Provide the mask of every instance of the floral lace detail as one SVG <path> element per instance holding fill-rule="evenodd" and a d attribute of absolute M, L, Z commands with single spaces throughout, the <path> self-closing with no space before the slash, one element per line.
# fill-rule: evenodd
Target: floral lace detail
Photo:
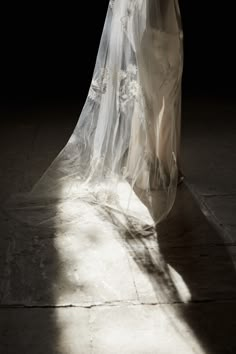
<path fill-rule="evenodd" d="M 127 68 L 127 70 L 120 70 L 118 73 L 118 83 L 119 93 L 117 96 L 117 106 L 120 112 L 123 113 L 127 111 L 127 108 L 130 103 L 133 104 L 134 100 L 138 100 L 142 94 L 142 90 L 140 85 L 137 80 L 137 67 L 133 64 L 129 64 Z"/>
<path fill-rule="evenodd" d="M 114 6 L 114 4 L 116 0 L 110 0 L 109 5 L 112 10 Z"/>
<path fill-rule="evenodd" d="M 93 100 L 99 104 L 101 100 L 102 95 L 106 93 L 109 80 L 116 78 L 117 91 L 116 100 L 116 105 L 119 113 L 126 113 L 130 108 L 134 107 L 135 102 L 139 104 L 140 111 L 143 111 L 145 104 L 142 88 L 138 81 L 137 76 L 137 66 L 133 64 L 129 64 L 126 70 L 122 70 L 122 69 L 117 72 L 113 72 L 107 68 L 101 68 L 99 73 L 93 78 L 88 95 L 89 99 Z"/>
<path fill-rule="evenodd" d="M 97 78 L 95 78 L 96 76 L 92 79 L 91 85 L 88 94 L 88 96 L 90 99 L 99 103 L 101 99 L 102 94 L 104 94 L 105 93 L 107 88 L 107 84 L 109 80 L 110 76 L 110 70 L 107 68 L 101 68 L 99 73 L 97 76 Z"/>
<path fill-rule="evenodd" d="M 127 7 L 125 17 L 124 15 L 121 19 L 122 26 L 124 31 L 127 31 L 128 23 L 132 16 L 134 12 L 134 11 L 138 5 L 138 4 L 137 0 L 129 0 Z"/>

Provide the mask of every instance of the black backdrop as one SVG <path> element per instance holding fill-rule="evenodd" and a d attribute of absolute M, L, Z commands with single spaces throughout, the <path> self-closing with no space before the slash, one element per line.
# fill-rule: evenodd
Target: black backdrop
<path fill-rule="evenodd" d="M 99 2 L 81 2 L 74 3 L 64 2 L 49 6 L 48 4 L 38 3 L 29 4 L 22 2 L 2 6 L 1 13 L 1 77 L 0 81 L 1 89 L 1 102 L 23 102 L 28 103 L 39 100 L 76 99 L 84 100 L 89 86 L 108 4 L 108 0 L 99 0 Z M 211 2 L 195 2 L 184 0 L 180 2 L 184 32 L 184 48 L 185 54 L 183 84 L 183 95 L 194 95 L 225 96 L 234 97 L 235 76 L 234 31 L 233 13 L 228 6 Z"/>

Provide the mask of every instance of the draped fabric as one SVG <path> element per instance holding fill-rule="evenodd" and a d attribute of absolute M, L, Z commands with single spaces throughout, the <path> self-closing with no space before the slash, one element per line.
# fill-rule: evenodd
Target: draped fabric
<path fill-rule="evenodd" d="M 89 91 L 77 124 L 68 142 L 30 192 L 12 197 L 9 205 L 23 221 L 33 224 L 44 224 L 50 226 L 50 221 L 61 225 L 85 220 L 88 210 L 92 209 L 97 216 L 114 218 L 127 228 L 144 228 L 162 221 L 172 207 L 175 199 L 178 174 L 181 115 L 181 83 L 183 62 L 182 41 L 183 37 L 179 9 L 177 0 L 110 0 L 92 79 Z"/>

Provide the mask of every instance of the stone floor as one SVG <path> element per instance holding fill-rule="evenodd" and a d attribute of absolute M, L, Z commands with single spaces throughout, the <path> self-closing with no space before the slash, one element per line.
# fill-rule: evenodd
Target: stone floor
<path fill-rule="evenodd" d="M 235 144 L 236 130 L 236 104 L 231 100 L 221 100 L 217 101 L 208 99 L 195 100 L 184 100 L 182 153 L 183 159 L 183 169 L 187 177 L 187 184 L 193 193 L 197 198 L 203 210 L 212 221 L 217 224 L 229 242 L 236 240 L 236 169 L 235 165 L 236 157 L 236 148 Z"/>
<path fill-rule="evenodd" d="M 226 354 L 236 352 L 236 274 L 235 270 L 236 252 L 236 240 L 234 219 L 236 181 L 233 163 L 235 155 L 233 138 L 236 126 L 233 121 L 235 108 L 227 104 L 217 106 L 204 101 L 187 101 L 184 106 L 182 151 L 184 171 L 186 176 L 185 183 L 179 186 L 175 205 L 167 219 L 158 226 L 157 234 L 145 238 L 128 236 L 122 237 L 117 233 L 94 223 L 76 229 L 72 227 L 65 233 L 55 231 L 52 235 L 31 234 L 12 223 L 1 209 L 0 268 L 1 272 L 0 295 L 0 353 L 5 354 L 116 354 L 189 354 L 193 353 Z M 6 111 L 2 112 L 5 117 L 0 135 L 0 167 L 1 201 L 5 200 L 10 192 L 29 189 L 67 141 L 76 122 L 80 106 L 71 104 L 48 107 L 35 107 L 10 114 Z M 188 117 L 198 114 L 202 117 L 191 122 Z"/>

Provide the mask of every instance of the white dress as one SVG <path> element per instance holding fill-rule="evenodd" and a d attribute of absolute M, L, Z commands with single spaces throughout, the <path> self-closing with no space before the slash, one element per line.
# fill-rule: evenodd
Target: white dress
<path fill-rule="evenodd" d="M 109 4 L 92 80 L 88 95 L 76 127 L 67 144 L 30 192 L 19 196 L 13 196 L 9 204 L 12 211 L 17 204 L 17 215 L 23 220 L 32 224 L 43 223 L 50 226 L 50 221 L 61 225 L 76 222 L 85 222 L 89 210 L 102 218 L 109 218 L 114 222 L 131 230 L 137 228 L 145 230 L 147 226 L 154 225 L 162 220 L 168 213 L 172 207 L 175 199 L 178 173 L 181 109 L 181 83 L 183 62 L 182 33 L 179 8 L 177 0 L 111 0 Z"/>

